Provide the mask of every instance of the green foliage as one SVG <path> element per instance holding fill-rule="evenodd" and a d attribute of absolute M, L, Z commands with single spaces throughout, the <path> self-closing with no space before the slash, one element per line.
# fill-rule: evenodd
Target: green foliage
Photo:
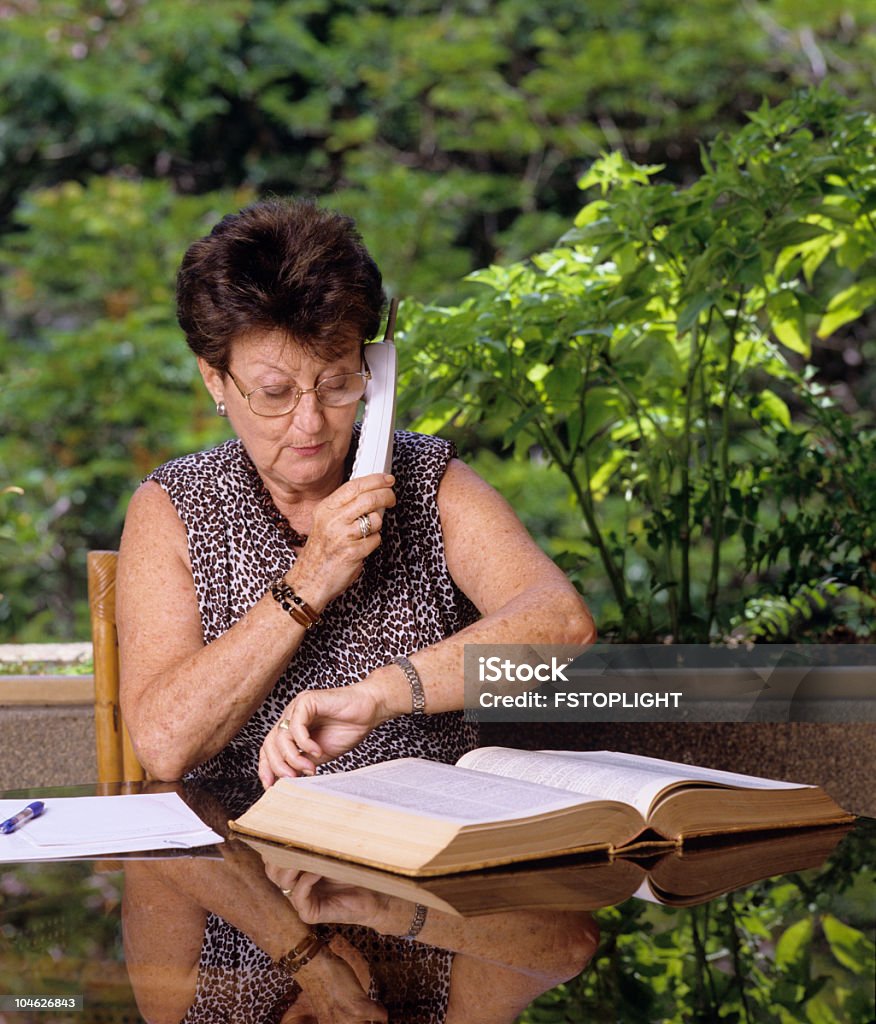
<path fill-rule="evenodd" d="M 832 621 L 835 616 L 835 602 L 841 597 L 844 587 L 836 581 L 828 579 L 816 585 L 802 585 L 790 596 L 766 594 L 757 596 L 747 601 L 742 615 L 732 623 L 746 638 L 761 639 L 773 642 L 787 642 L 800 637 L 801 630 L 825 614 Z"/>
<path fill-rule="evenodd" d="M 0 484 L 24 489 L 0 503 L 0 634 L 21 639 L 85 633 L 82 551 L 91 544 L 117 543 L 121 508 L 138 475 L 161 457 L 217 438 L 171 318 L 170 282 L 181 247 L 216 218 L 259 192 L 314 192 L 357 217 L 394 293 L 451 303 L 473 294 L 478 336 L 520 329 L 513 363 L 525 366 L 483 418 L 458 418 L 464 442 L 516 444 L 521 466 L 564 473 L 574 505 L 532 520 L 543 539 L 558 528 L 563 543 L 552 547 L 607 621 L 629 636 L 701 636 L 722 631 L 740 614 L 757 574 L 768 574 L 765 599 L 793 600 L 796 587 L 852 578 L 854 550 L 841 544 L 825 563 L 805 540 L 809 571 L 792 579 L 790 527 L 808 536 L 772 461 L 792 452 L 783 432 L 818 450 L 827 426 L 801 432 L 796 373 L 812 342 L 865 356 L 858 387 L 867 395 L 868 318 L 874 299 L 871 163 L 865 125 L 828 101 L 794 110 L 786 126 L 764 108 L 745 132 L 715 143 L 704 174 L 689 190 L 672 188 L 700 176 L 700 143 L 740 124 L 744 109 L 824 78 L 864 109 L 873 108 L 874 11 L 862 0 L 744 5 L 715 0 L 679 5 L 546 2 L 352 4 L 347 0 L 219 0 L 215 3 L 48 0 L 0 10 L 0 255 L 7 278 L 0 318 Z M 409 404 L 434 426 L 479 393 L 475 370 L 452 396 L 435 390 L 453 384 L 454 366 L 442 367 L 444 338 L 433 337 Z M 606 192 L 589 204 L 563 245 L 550 248 L 579 205 L 575 180 Z M 481 371 L 488 399 L 502 373 L 496 351 Z M 418 332 L 453 331 L 439 312 L 422 315 Z M 554 404 L 547 435 L 529 391 Z M 838 524 L 845 538 L 865 519 L 863 507 Z M 844 593 L 872 593 L 862 568 Z M 586 422 L 575 384 L 587 372 Z M 493 260 L 509 267 L 463 276 Z"/>
<path fill-rule="evenodd" d="M 810 379 L 795 369 L 816 333 L 865 308 L 868 292 L 855 286 L 873 278 L 873 118 L 846 112 L 830 94 L 814 94 L 757 114 L 742 133 L 718 140 L 704 156 L 704 175 L 686 190 L 655 181 L 655 168 L 631 164 L 616 152 L 593 165 L 581 185 L 597 191 L 559 245 L 526 261 L 470 274 L 476 294 L 455 307 L 405 305 L 406 390 L 402 403 L 427 431 L 452 422 L 465 448 L 498 441 L 535 474 L 541 462 L 567 482 L 556 516 L 530 509 L 534 528 L 596 606 L 602 626 L 622 637 L 700 639 L 747 621 L 750 634 L 777 637 L 798 622 L 788 615 L 829 584 L 871 600 L 876 556 L 872 431 L 863 430 Z M 2 255 L 9 279 L 0 360 L 9 380 L 0 397 L 0 479 L 25 493 L 6 496 L 0 548 L 5 597 L 0 604 L 3 631 L 20 639 L 84 632 L 83 555 L 88 548 L 117 544 L 125 500 L 139 477 L 164 458 L 220 438 L 172 315 L 172 278 L 183 246 L 226 211 L 247 201 L 247 193 L 179 197 L 165 183 L 108 177 L 37 192 L 21 208 Z M 752 604 L 752 573 L 767 574 L 767 591 Z"/>
<path fill-rule="evenodd" d="M 764 106 L 740 133 L 719 139 L 703 157 L 705 171 L 693 186 L 681 190 L 654 180 L 658 168 L 635 165 L 616 152 L 597 162 L 580 183 L 597 191 L 558 246 L 524 262 L 473 273 L 480 294 L 454 307 L 423 306 L 408 320 L 406 338 L 413 350 L 406 407 L 420 411 L 419 424 L 429 430 L 449 421 L 469 434 L 481 426 L 520 456 L 535 448 L 568 479 L 589 553 L 565 561 L 591 596 L 601 574 L 611 591 L 596 598 L 624 640 L 670 633 L 676 639 L 699 640 L 726 629 L 739 602 L 739 573 L 746 564 L 775 563 L 790 541 L 781 519 L 767 546 L 758 533 L 772 493 L 788 486 L 794 460 L 779 458 L 780 450 L 803 437 L 807 452 L 821 445 L 827 413 L 806 432 L 792 425 L 791 404 L 818 393 L 793 364 L 809 354 L 812 334 L 829 323 L 837 279 L 860 280 L 872 273 L 876 236 L 871 210 L 876 187 L 873 117 L 848 112 L 826 91 L 800 97 L 771 111 Z M 851 500 L 851 474 L 825 501 L 843 520 L 835 545 L 849 551 L 869 510 Z M 810 530 L 788 556 L 795 566 L 824 559 L 822 541 Z M 866 453 L 856 426 L 836 410 L 833 428 Z M 872 517 L 863 542 L 870 551 Z"/>
<path fill-rule="evenodd" d="M 759 470 L 768 480 L 775 511 L 772 523 L 763 516 L 755 543 L 749 546 L 747 568 L 778 576 L 764 592 L 751 597 L 736 624 L 738 631 L 753 637 L 778 641 L 827 628 L 839 639 L 871 636 L 876 595 L 876 433 L 850 416 L 812 379 L 798 395 L 808 415 L 800 428 L 780 434 L 768 465 L 762 461 Z"/>
<path fill-rule="evenodd" d="M 45 1 L 3 6 L 0 49 L 0 211 L 8 215 L 28 189 L 119 170 L 168 179 L 186 194 L 246 184 L 275 191 L 337 193 L 344 205 L 372 213 L 371 241 L 395 291 L 442 295 L 459 274 L 496 258 L 517 259 L 547 245 L 559 214 L 570 215 L 578 201 L 573 184 L 584 162 L 610 147 L 643 162 L 672 163 L 675 180 L 690 180 L 698 171 L 698 143 L 735 124 L 764 97 L 778 103 L 795 88 L 828 78 L 835 89 L 873 106 L 874 12 L 866 0 L 825 0 L 817 5 L 771 0 L 752 5 L 726 0 L 697 0 L 680 4 L 502 0 L 451 4 L 430 0 L 365 4 L 339 0 L 219 0 L 207 5 L 188 0 Z"/>
<path fill-rule="evenodd" d="M 455 306 L 404 304 L 404 407 L 426 431 L 450 424 L 468 451 L 494 443 L 515 450 L 521 471 L 566 481 L 547 518 L 544 504 L 525 513 L 539 536 L 593 602 L 604 630 L 623 637 L 701 639 L 740 624 L 753 635 L 777 637 L 800 624 L 790 613 L 830 586 L 871 608 L 876 554 L 872 430 L 863 430 L 798 366 L 816 334 L 865 311 L 870 291 L 857 286 L 876 278 L 872 196 L 876 194 L 872 117 L 851 113 L 825 92 L 756 113 L 744 131 L 718 140 L 704 155 L 704 174 L 684 190 L 655 180 L 656 168 L 632 164 L 615 152 L 594 164 L 581 184 L 596 193 L 559 244 L 528 261 L 477 271 L 467 279 L 474 296 Z M 107 176 L 36 192 L 21 207 L 1 254 L 8 280 L 0 356 L 7 384 L 0 395 L 0 480 L 25 492 L 5 494 L 0 530 L 0 629 L 20 640 L 85 633 L 84 554 L 88 548 L 117 545 L 125 501 L 141 475 L 165 458 L 221 437 L 172 316 L 173 275 L 183 247 L 224 213 L 248 201 L 249 192 L 180 197 L 165 183 Z M 425 220 L 411 235 L 430 241 Z M 751 594 L 758 577 L 766 581 L 763 595 Z"/>
<path fill-rule="evenodd" d="M 23 232 L 10 236 L 0 256 L 10 280 L 6 314 L 9 335 L 0 338 L 0 362 L 6 382 L 0 396 L 0 479 L 19 490 L 3 497 L 5 513 L 0 512 L 0 578 L 4 580 L 0 630 L 21 640 L 87 635 L 84 578 L 85 554 L 90 547 L 117 547 L 127 498 L 145 473 L 167 457 L 219 439 L 221 427 L 209 414 L 195 363 L 182 340 L 173 315 L 174 274 L 185 245 L 245 197 L 226 195 L 180 198 L 164 183 L 102 178 L 83 186 L 72 183 L 34 194 L 17 216 Z"/>

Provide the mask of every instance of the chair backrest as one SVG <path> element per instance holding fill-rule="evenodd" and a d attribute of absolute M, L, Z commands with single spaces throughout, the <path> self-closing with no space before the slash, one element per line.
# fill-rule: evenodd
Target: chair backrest
<path fill-rule="evenodd" d="M 98 782 L 105 783 L 143 780 L 145 774 L 137 759 L 126 727 L 122 719 L 119 698 L 119 655 L 115 608 L 116 576 L 118 553 L 114 551 L 90 551 L 87 556 L 88 590 L 93 644 L 95 697 L 94 702 Z"/>

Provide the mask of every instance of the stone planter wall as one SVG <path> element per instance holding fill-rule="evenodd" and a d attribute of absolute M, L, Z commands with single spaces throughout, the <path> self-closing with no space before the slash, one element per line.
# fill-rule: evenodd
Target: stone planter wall
<path fill-rule="evenodd" d="M 50 645 L 0 645 L 0 663 L 6 671 L 0 675 L 0 790 L 39 786 L 64 785 L 97 780 L 93 715 L 93 676 L 58 674 L 58 668 L 91 659 L 90 644 Z"/>

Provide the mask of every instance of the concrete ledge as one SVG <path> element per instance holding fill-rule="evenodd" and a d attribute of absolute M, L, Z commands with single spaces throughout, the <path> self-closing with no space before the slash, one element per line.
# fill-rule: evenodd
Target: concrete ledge
<path fill-rule="evenodd" d="M 93 651 L 91 642 L 71 642 L 61 643 L 0 644 L 0 664 L 27 665 L 46 664 L 59 665 L 80 664 L 92 661 Z"/>
<path fill-rule="evenodd" d="M 92 705 L 94 700 L 94 678 L 92 674 L 82 675 L 0 675 L 0 706 L 40 705 L 45 706 L 68 705 Z"/>
<path fill-rule="evenodd" d="M 749 722 L 688 723 L 497 723 L 481 725 L 481 742 L 532 749 L 614 749 L 756 775 L 819 784 L 850 812 L 876 816 L 876 722 L 823 723 L 797 721 L 777 723 Z M 93 675 L 0 675 L 0 789 L 74 784 L 96 780 Z M 67 663 L 90 657 L 90 644 L 70 645 L 0 645 L 0 663 L 55 662 Z"/>

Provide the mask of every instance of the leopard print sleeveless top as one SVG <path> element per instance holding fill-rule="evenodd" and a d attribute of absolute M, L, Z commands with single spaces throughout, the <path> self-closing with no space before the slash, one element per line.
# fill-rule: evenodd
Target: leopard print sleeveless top
<path fill-rule="evenodd" d="M 326 607 L 319 625 L 308 632 L 290 664 L 248 722 L 223 750 L 188 775 L 190 781 L 256 778 L 260 745 L 291 699 L 304 689 L 340 687 L 356 682 L 397 655 L 406 655 L 443 640 L 477 619 L 477 610 L 455 585 L 447 569 L 437 503 L 438 485 L 456 449 L 445 440 L 396 430 L 393 467 L 397 505 L 385 513 L 380 547 L 368 558 L 360 578 Z M 165 490 L 185 526 L 205 644 L 212 642 L 237 622 L 294 563 L 296 536 L 276 507 L 240 440 L 231 440 L 213 449 L 175 459 L 148 476 Z M 210 914 L 202 952 L 198 995 L 185 1022 L 227 1019 L 255 1021 L 278 1019 L 296 996 L 271 971 L 263 952 L 219 917 Z M 393 965 L 392 975 L 417 979 L 419 1011 L 411 1005 L 412 990 L 406 993 L 403 1010 L 396 1000 L 408 986 L 372 993 L 390 1010 L 390 1019 L 419 1024 L 440 1024 L 446 1011 L 452 953 L 377 935 L 368 929 L 340 928 L 373 964 Z M 417 756 L 452 762 L 477 745 L 477 728 L 459 713 L 394 718 L 377 728 L 356 748 L 318 769 L 321 773 L 343 771 L 396 757 Z M 227 998 L 235 1005 L 230 1018 L 215 1015 Z M 235 983 L 220 966 L 230 952 Z M 356 425 L 347 465 L 351 466 L 359 436 Z"/>
<path fill-rule="evenodd" d="M 438 485 L 454 450 L 448 441 L 397 430 L 393 466 L 397 506 L 386 513 L 380 546 L 367 560 L 361 577 L 325 608 L 321 623 L 307 634 L 283 676 L 224 750 L 192 771 L 191 780 L 257 774 L 258 749 L 290 700 L 303 689 L 339 687 L 354 683 L 398 655 L 406 655 L 444 639 L 475 620 L 478 613 L 453 582 L 447 570 L 437 504 Z M 294 534 L 276 507 L 241 442 L 233 439 L 211 450 L 177 459 L 154 471 L 149 478 L 165 488 L 185 527 L 206 644 L 223 634 L 263 596 L 272 581 L 286 572 L 295 561 Z M 476 744 L 476 730 L 457 713 L 396 718 L 375 729 L 358 747 L 322 768 L 334 773 L 401 756 L 417 756 L 452 762 Z"/>

